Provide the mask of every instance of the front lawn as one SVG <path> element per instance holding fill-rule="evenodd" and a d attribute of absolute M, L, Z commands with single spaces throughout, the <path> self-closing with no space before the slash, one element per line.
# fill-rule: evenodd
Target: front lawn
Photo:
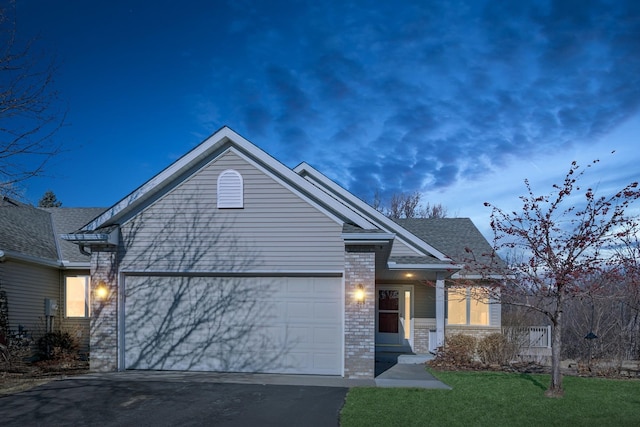
<path fill-rule="evenodd" d="M 544 394 L 549 382 L 549 375 L 521 374 L 494 372 L 438 372 L 432 372 L 442 381 L 451 386 L 452 390 L 399 389 L 385 388 L 354 388 L 349 391 L 340 419 L 342 427 L 367 426 L 536 426 L 640 426 L 640 380 L 611 380 L 595 378 L 564 377 L 565 397 L 560 399 L 546 398 Z"/>

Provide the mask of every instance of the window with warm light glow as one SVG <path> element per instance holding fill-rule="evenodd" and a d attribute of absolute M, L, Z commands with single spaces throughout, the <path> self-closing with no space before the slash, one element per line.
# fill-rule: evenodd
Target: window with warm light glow
<path fill-rule="evenodd" d="M 65 311 L 66 317 L 77 317 L 84 318 L 89 317 L 89 276 L 69 276 L 65 278 Z"/>
<path fill-rule="evenodd" d="M 448 324 L 453 325 L 489 325 L 489 301 L 484 288 L 471 288 L 453 287 L 448 289 Z"/>

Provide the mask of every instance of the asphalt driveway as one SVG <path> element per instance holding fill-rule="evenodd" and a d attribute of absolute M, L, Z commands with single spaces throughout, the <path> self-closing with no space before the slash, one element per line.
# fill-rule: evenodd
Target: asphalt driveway
<path fill-rule="evenodd" d="M 348 388 L 289 385 L 221 383 L 198 380 L 194 377 L 170 380 L 145 380 L 143 376 L 135 378 L 124 376 L 72 378 L 52 382 L 21 393 L 0 397 L 0 424 L 4 426 L 55 426 L 59 425 L 78 426 L 201 426 L 205 425 L 226 426 L 337 426 L 339 416 Z"/>

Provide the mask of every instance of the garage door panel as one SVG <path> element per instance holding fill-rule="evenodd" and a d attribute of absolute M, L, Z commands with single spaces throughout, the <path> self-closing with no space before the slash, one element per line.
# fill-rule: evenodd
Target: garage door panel
<path fill-rule="evenodd" d="M 340 327 L 336 326 L 331 327 L 318 327 L 314 328 L 314 343 L 316 347 L 320 347 L 328 345 L 334 341 L 335 334 L 340 332 Z"/>
<path fill-rule="evenodd" d="M 217 371 L 272 372 L 323 374 L 341 374 L 342 361 L 342 280 L 337 278 L 246 278 L 127 276 L 125 282 L 125 367 L 133 369 L 200 370 Z"/>
<path fill-rule="evenodd" d="M 315 369 L 320 371 L 324 370 L 326 372 L 330 371 L 332 366 L 341 363 L 340 358 L 334 353 L 328 353 L 317 352 L 313 354 L 313 365 Z"/>

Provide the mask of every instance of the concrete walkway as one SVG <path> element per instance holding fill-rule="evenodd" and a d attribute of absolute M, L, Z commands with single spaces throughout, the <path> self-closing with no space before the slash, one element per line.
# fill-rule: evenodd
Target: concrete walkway
<path fill-rule="evenodd" d="M 348 388 L 355 387 L 412 387 L 430 389 L 450 389 L 450 387 L 433 377 L 425 368 L 424 364 L 414 364 L 398 363 L 387 370 L 374 379 L 347 379 L 335 376 L 275 374 L 253 374 L 231 373 L 156 371 L 131 371 L 104 373 L 93 373 L 75 377 L 75 379 L 98 379 L 104 381 L 120 381 L 124 380 L 137 381 L 182 382 L 223 383 L 273 385 L 336 387 Z"/>
<path fill-rule="evenodd" d="M 73 378 L 78 379 L 94 379 L 120 381 L 124 379 L 134 381 L 191 382 L 250 384 L 271 385 L 306 386 L 335 387 L 349 388 L 354 387 L 412 387 L 430 389 L 450 389 L 450 387 L 438 380 L 425 369 L 424 363 L 432 357 L 420 355 L 400 355 L 396 354 L 392 356 L 381 356 L 384 372 L 380 373 L 375 379 L 348 379 L 337 376 L 309 375 L 277 374 L 233 373 L 170 371 L 132 371 L 101 373 L 93 373 Z M 392 357 L 394 361 L 388 362 L 387 357 Z"/>
<path fill-rule="evenodd" d="M 452 388 L 438 380 L 426 370 L 424 364 L 412 364 L 398 363 L 375 378 L 375 383 L 377 387 L 407 387 L 431 389 L 442 389 L 449 390 Z"/>
<path fill-rule="evenodd" d="M 425 363 L 434 357 L 430 354 L 409 354 L 387 353 L 376 353 L 377 374 L 375 381 L 377 387 L 409 387 L 431 389 L 443 389 L 447 390 L 452 388 L 438 380 L 426 370 Z"/>

